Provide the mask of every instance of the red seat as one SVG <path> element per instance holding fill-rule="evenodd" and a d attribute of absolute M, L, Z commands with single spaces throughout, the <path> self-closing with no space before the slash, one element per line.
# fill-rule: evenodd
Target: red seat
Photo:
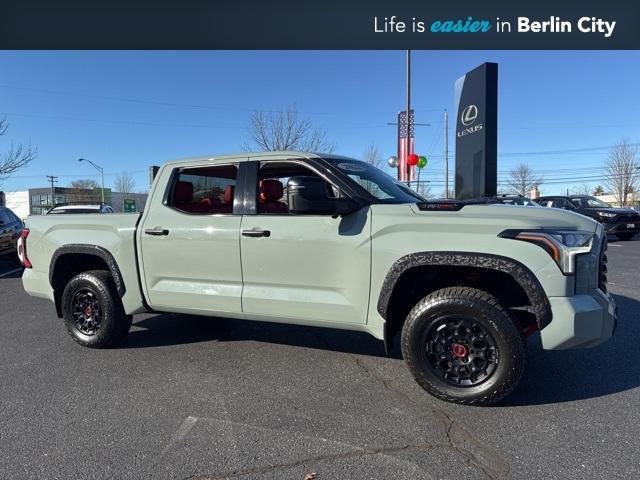
<path fill-rule="evenodd" d="M 192 213 L 211 213 L 212 207 L 212 200 L 208 198 L 205 198 L 195 203 L 193 196 L 194 192 L 194 188 L 191 182 L 178 181 L 175 188 L 173 198 L 173 205 L 177 208 L 185 212 Z"/>
<path fill-rule="evenodd" d="M 177 208 L 189 212 L 191 211 L 193 198 L 193 185 L 191 182 L 177 181 L 173 196 L 173 205 Z"/>
<path fill-rule="evenodd" d="M 233 209 L 234 195 L 235 191 L 235 187 L 232 185 L 227 185 L 224 192 L 223 198 L 223 202 L 220 206 L 220 213 L 232 213 Z"/>
<path fill-rule="evenodd" d="M 258 211 L 261 213 L 275 214 L 282 213 L 288 213 L 288 207 L 286 203 L 280 201 L 283 196 L 284 189 L 283 185 L 279 180 L 271 179 L 264 179 L 259 182 L 259 194 Z"/>

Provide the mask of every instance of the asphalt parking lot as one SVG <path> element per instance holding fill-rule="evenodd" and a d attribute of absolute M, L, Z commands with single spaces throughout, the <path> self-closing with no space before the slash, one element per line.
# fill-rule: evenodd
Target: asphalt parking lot
<path fill-rule="evenodd" d="M 640 478 L 640 290 L 640 238 L 630 242 L 610 242 L 609 286 L 619 306 L 619 325 L 614 339 L 592 350 L 542 352 L 537 336 L 529 339 L 530 359 L 522 384 L 504 405 L 488 408 L 453 406 L 430 397 L 415 384 L 396 349 L 392 358 L 385 357 L 380 343 L 364 334 L 309 328 L 174 315 L 137 316 L 130 334 L 119 348 L 98 351 L 80 347 L 69 338 L 49 302 L 28 297 L 21 288 L 20 270 L 0 259 L 0 478 L 67 478 L 302 479 L 313 471 L 319 479 L 372 479 L 625 478 Z"/>

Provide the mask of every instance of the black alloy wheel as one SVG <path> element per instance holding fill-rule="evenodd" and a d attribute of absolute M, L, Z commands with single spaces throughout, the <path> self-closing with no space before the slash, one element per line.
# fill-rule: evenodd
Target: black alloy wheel
<path fill-rule="evenodd" d="M 433 322 L 425 332 L 425 350 L 426 360 L 433 373 L 449 384 L 457 386 L 473 386 L 478 385 L 488 379 L 496 370 L 499 360 L 499 353 L 497 343 L 491 334 L 471 317 L 446 316 Z"/>
<path fill-rule="evenodd" d="M 96 334 L 100 328 L 101 316 L 101 308 L 98 300 L 95 294 L 91 289 L 86 288 L 80 290 L 73 296 L 71 308 L 74 323 L 76 328 L 83 334 L 88 336 L 92 336 Z"/>

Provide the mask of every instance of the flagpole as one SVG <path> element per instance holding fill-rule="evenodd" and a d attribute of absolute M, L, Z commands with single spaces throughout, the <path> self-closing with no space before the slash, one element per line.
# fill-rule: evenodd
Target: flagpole
<path fill-rule="evenodd" d="M 405 166 L 407 178 L 407 186 L 411 187 L 410 186 L 411 182 L 411 168 L 408 163 L 408 159 L 410 152 L 410 86 L 411 49 L 406 51 L 406 131 L 405 154 Z"/>

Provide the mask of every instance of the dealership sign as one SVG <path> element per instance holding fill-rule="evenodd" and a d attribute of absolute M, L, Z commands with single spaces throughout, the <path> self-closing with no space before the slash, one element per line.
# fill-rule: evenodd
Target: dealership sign
<path fill-rule="evenodd" d="M 456 101 L 456 181 L 456 198 L 461 199 L 494 196 L 497 192 L 497 63 L 485 63 L 458 79 L 455 85 Z"/>

